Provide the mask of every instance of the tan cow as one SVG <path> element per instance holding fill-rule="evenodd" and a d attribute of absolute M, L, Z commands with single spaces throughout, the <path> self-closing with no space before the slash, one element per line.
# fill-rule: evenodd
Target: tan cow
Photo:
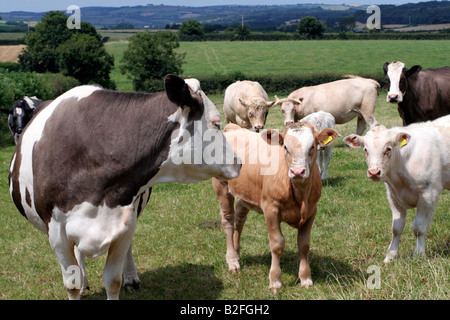
<path fill-rule="evenodd" d="M 311 229 L 316 213 L 322 187 L 320 172 L 316 160 L 318 147 L 329 146 L 338 135 L 337 131 L 327 128 L 317 133 L 310 124 L 301 122 L 289 125 L 282 134 L 274 130 L 268 130 L 258 134 L 248 130 L 241 129 L 236 125 L 230 124 L 225 127 L 224 134 L 229 143 L 242 160 L 242 166 L 239 177 L 228 181 L 212 180 L 219 202 L 223 228 L 226 235 L 227 243 L 226 261 L 231 272 L 240 272 L 239 262 L 240 240 L 243 227 L 249 210 L 253 210 L 264 215 L 269 235 L 272 260 L 269 277 L 269 287 L 274 293 L 282 286 L 281 280 L 280 257 L 285 246 L 285 241 L 281 231 L 280 225 L 282 221 L 299 230 L 297 239 L 300 256 L 299 276 L 302 287 L 309 287 L 313 284 L 307 256 L 308 255 Z M 234 198 L 238 200 L 234 209 Z"/>
<path fill-rule="evenodd" d="M 244 81 L 238 81 L 232 84 L 226 89 L 224 97 L 224 104 L 223 109 L 227 124 L 228 123 L 234 123 L 243 128 L 252 129 L 258 132 L 260 130 L 264 128 L 269 108 L 273 106 L 275 102 L 269 100 L 267 93 L 259 83 L 246 80 Z"/>
<path fill-rule="evenodd" d="M 380 87 L 379 83 L 374 80 L 356 76 L 348 75 L 349 79 L 340 80 L 322 84 L 315 86 L 304 87 L 294 91 L 286 98 L 282 99 L 276 98 L 275 106 L 280 103 L 285 125 L 295 122 L 312 113 L 319 111 L 324 111 L 330 113 L 335 119 L 335 124 L 343 124 L 348 122 L 358 116 L 357 127 L 357 134 L 362 135 L 368 123 L 371 128 L 377 125 L 374 114 L 378 92 Z"/>

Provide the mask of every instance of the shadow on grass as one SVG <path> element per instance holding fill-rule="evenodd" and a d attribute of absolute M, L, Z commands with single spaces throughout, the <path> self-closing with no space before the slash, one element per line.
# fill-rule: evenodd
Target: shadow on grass
<path fill-rule="evenodd" d="M 364 277 L 359 271 L 354 269 L 351 265 L 347 263 L 329 256 L 321 256 L 311 252 L 309 254 L 309 261 L 313 283 L 318 283 L 333 282 L 342 277 L 352 279 Z M 300 258 L 298 252 L 290 251 L 286 251 L 282 253 L 280 265 L 281 264 L 282 273 L 291 275 L 296 278 L 296 283 L 299 283 L 298 275 Z M 268 269 L 270 269 L 271 261 L 271 253 L 266 253 L 268 254 L 253 256 L 245 256 L 241 257 L 241 268 L 244 269 L 248 266 L 255 265 L 266 265 Z M 285 285 L 295 285 L 294 283 Z"/>
<path fill-rule="evenodd" d="M 218 298 L 223 288 L 223 282 L 215 275 L 213 266 L 208 266 L 192 264 L 179 264 L 177 265 L 164 267 L 139 273 L 139 277 L 141 281 L 141 288 L 132 292 L 128 292 L 122 288 L 120 295 L 120 300 L 214 300 Z M 106 299 L 106 292 L 103 287 L 102 290 L 88 295 L 85 299 L 87 300 Z"/>

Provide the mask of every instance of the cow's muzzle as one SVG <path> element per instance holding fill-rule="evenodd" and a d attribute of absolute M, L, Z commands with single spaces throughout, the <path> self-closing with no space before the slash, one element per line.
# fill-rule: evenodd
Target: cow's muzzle
<path fill-rule="evenodd" d="M 380 181 L 381 177 L 381 170 L 377 169 L 369 169 L 367 172 L 367 176 L 373 181 Z"/>

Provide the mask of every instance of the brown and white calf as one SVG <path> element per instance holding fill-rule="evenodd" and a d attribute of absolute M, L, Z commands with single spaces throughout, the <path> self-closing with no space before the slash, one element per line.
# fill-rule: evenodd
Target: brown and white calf
<path fill-rule="evenodd" d="M 245 80 L 246 81 L 238 81 L 230 85 L 226 90 L 224 96 L 224 104 L 223 109 L 225 117 L 227 123 L 233 123 L 239 125 L 240 127 L 258 131 L 264 128 L 268 112 L 275 102 L 269 100 L 267 93 L 259 83 Z"/>
<path fill-rule="evenodd" d="M 416 244 L 414 255 L 425 255 L 425 238 L 441 193 L 445 189 L 450 190 L 450 116 L 445 116 L 434 121 L 414 124 L 404 127 L 395 127 L 387 130 L 384 126 L 375 127 L 364 136 L 350 135 L 344 138 L 345 143 L 353 148 L 364 148 L 368 168 L 367 175 L 371 180 L 385 182 L 388 200 L 392 213 L 392 239 L 384 262 L 388 263 L 397 257 L 400 238 L 405 225 L 405 220 L 407 209 L 417 208 L 417 213 L 413 223 L 413 230 L 416 237 Z"/>
<path fill-rule="evenodd" d="M 380 86 L 377 81 L 356 76 L 348 75 L 349 79 L 345 79 L 322 84 L 314 86 L 304 87 L 294 91 L 286 98 L 280 99 L 276 98 L 276 105 L 280 104 L 285 125 L 295 122 L 312 113 L 319 111 L 324 111 L 330 113 L 335 119 L 335 124 L 343 124 L 348 122 L 358 116 L 356 134 L 362 134 L 366 128 L 368 123 L 371 128 L 377 124 L 374 114 L 378 92 Z"/>
<path fill-rule="evenodd" d="M 307 254 L 308 256 L 311 229 L 317 210 L 317 204 L 320 198 L 322 186 L 320 174 L 316 160 L 318 146 L 324 147 L 331 144 L 338 134 L 334 129 L 325 129 L 317 133 L 309 123 L 296 123 L 288 126 L 283 133 L 273 130 L 269 130 L 259 133 L 249 131 L 232 124 L 227 125 L 224 130 L 225 137 L 243 162 L 239 177 L 226 181 L 213 180 L 213 185 L 219 201 L 222 224 L 226 236 L 227 246 L 226 261 L 231 272 L 240 272 L 239 258 L 241 233 L 249 210 L 253 210 L 264 215 L 269 235 L 272 260 L 269 277 L 269 288 L 275 292 L 282 286 L 281 279 L 280 257 L 285 246 L 285 240 L 282 234 L 280 226 L 281 222 L 285 222 L 298 230 L 297 242 L 300 255 L 299 277 L 303 287 L 309 287 L 313 285 Z M 238 200 L 234 209 L 234 199 Z"/>
<path fill-rule="evenodd" d="M 74 279 L 74 272 L 81 269 L 80 276 L 85 276 L 84 257 L 96 257 L 104 253 L 108 254 L 103 273 L 103 279 L 108 299 L 118 299 L 123 273 L 127 284 L 139 281 L 131 252 L 131 246 L 137 218 L 149 200 L 151 189 L 156 184 L 174 181 L 182 183 L 198 182 L 214 176 L 223 179 L 238 177 L 240 167 L 239 160 L 216 125 L 220 122 L 220 113 L 201 90 L 190 88 L 184 80 L 174 75 L 168 75 L 165 79 L 165 92 L 149 94 L 141 93 L 127 93 L 105 90 L 98 86 L 90 85 L 77 87 L 61 95 L 38 113 L 31 121 L 19 139 L 11 162 L 9 180 L 11 196 L 20 213 L 36 227 L 48 235 L 50 244 L 60 263 L 64 283 L 70 299 L 80 298 L 81 282 L 86 286 L 86 280 Z"/>

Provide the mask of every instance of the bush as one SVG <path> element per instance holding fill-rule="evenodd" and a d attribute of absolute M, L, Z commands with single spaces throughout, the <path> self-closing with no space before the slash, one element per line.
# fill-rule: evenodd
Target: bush
<path fill-rule="evenodd" d="M 159 31 L 155 33 L 143 32 L 137 33 L 129 38 L 129 42 L 128 47 L 123 56 L 121 70 L 122 74 L 127 73 L 129 78 L 133 81 L 134 90 L 151 92 L 158 81 L 163 79 L 165 75 L 171 73 L 178 74 L 182 73 L 182 66 L 184 55 L 176 53 L 175 49 L 179 47 L 179 43 L 178 36 L 172 32 L 168 31 Z"/>

